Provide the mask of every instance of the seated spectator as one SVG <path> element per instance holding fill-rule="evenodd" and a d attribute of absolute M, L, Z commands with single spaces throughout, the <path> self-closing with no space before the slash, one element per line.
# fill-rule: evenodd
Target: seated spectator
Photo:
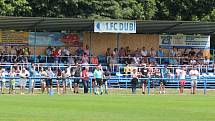
<path fill-rule="evenodd" d="M 155 55 L 156 57 L 156 50 L 155 52 L 154 48 L 151 48 L 150 52 L 149 53 L 149 57 L 150 55 L 149 61 L 151 64 L 155 64 L 156 62 Z"/>
<path fill-rule="evenodd" d="M 82 56 L 84 52 L 84 51 L 82 47 L 79 47 L 76 51 L 76 56 Z"/>
<path fill-rule="evenodd" d="M 140 57 L 141 55 L 141 51 L 138 47 L 134 53 L 137 57 Z"/>
<path fill-rule="evenodd" d="M 61 56 L 61 52 L 60 48 L 55 49 L 54 47 L 53 52 L 54 62 L 57 63 L 59 63 L 60 59 L 59 57 Z"/>
<path fill-rule="evenodd" d="M 199 51 L 196 55 L 196 57 L 201 58 L 203 58 L 203 50 L 199 50 Z"/>
<path fill-rule="evenodd" d="M 132 63 L 132 59 L 131 55 L 128 55 L 126 59 L 125 58 L 125 63 L 130 64 Z"/>
<path fill-rule="evenodd" d="M 63 57 L 62 58 L 62 62 L 67 63 L 68 61 L 69 56 L 68 58 L 69 54 L 70 56 L 70 52 L 68 47 L 65 47 L 62 52 L 61 56 L 65 56 Z"/>
<path fill-rule="evenodd" d="M 171 49 L 169 55 L 172 57 L 176 57 L 178 52 L 177 53 L 177 48 L 175 47 L 173 47 L 172 51 Z"/>
<path fill-rule="evenodd" d="M 70 54 L 68 58 L 68 63 L 72 65 L 76 64 L 75 63 L 75 61 L 71 54 Z"/>
<path fill-rule="evenodd" d="M 141 54 L 143 57 L 147 57 L 148 55 L 148 53 L 145 47 L 143 47 L 141 51 Z"/>
<path fill-rule="evenodd" d="M 190 52 L 189 53 L 190 58 L 191 57 L 196 56 L 196 53 L 194 49 L 192 48 Z"/>
<path fill-rule="evenodd" d="M 88 55 L 86 56 L 90 56 L 90 52 L 89 47 L 87 44 L 84 50 L 84 54 L 85 53 Z"/>
<path fill-rule="evenodd" d="M 206 55 L 203 61 L 204 66 L 205 65 L 209 65 L 210 61 L 210 58 L 207 56 Z"/>
<path fill-rule="evenodd" d="M 169 64 L 172 65 L 177 65 L 178 63 L 176 57 L 171 57 L 169 60 Z"/>
<path fill-rule="evenodd" d="M 156 56 L 161 58 L 158 58 L 160 63 L 160 64 L 164 62 L 165 59 L 162 59 L 163 56 L 164 58 L 164 53 L 162 48 L 160 47 L 158 51 L 156 52 Z"/>
<path fill-rule="evenodd" d="M 187 57 L 185 56 L 189 56 L 189 54 L 186 48 L 182 53 L 182 56 Z"/>
<path fill-rule="evenodd" d="M 194 56 L 192 56 L 190 62 L 191 65 L 193 65 L 197 64 L 197 62 Z"/>
<path fill-rule="evenodd" d="M 53 49 L 49 46 L 50 47 L 46 48 L 46 50 L 47 62 L 50 63 L 52 62 L 52 57 L 51 57 L 53 53 L 52 54 Z"/>
<path fill-rule="evenodd" d="M 138 65 L 140 64 L 140 57 L 139 59 L 138 55 L 137 55 L 133 57 L 133 63 L 131 64 Z"/>
<path fill-rule="evenodd" d="M 127 56 L 131 54 L 131 51 L 128 46 L 125 48 L 125 55 Z"/>
<path fill-rule="evenodd" d="M 124 58 L 126 55 L 125 50 L 122 46 L 119 51 L 119 55 L 120 59 L 119 61 L 120 63 L 124 63 L 125 58 Z"/>
<path fill-rule="evenodd" d="M 98 60 L 99 59 L 95 56 L 91 58 L 91 63 L 95 65 L 98 65 L 99 64 Z"/>
<path fill-rule="evenodd" d="M 82 57 L 82 64 L 87 65 L 89 64 L 89 58 L 87 54 L 88 53 L 84 53 Z"/>
<path fill-rule="evenodd" d="M 132 66 L 131 68 L 130 64 L 126 64 L 125 68 L 124 66 L 124 71 L 123 71 L 126 76 L 129 76 L 130 75 L 132 71 Z"/>

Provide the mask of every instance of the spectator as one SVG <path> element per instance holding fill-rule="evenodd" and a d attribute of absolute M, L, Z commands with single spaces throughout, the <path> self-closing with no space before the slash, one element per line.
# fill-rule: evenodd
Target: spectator
<path fill-rule="evenodd" d="M 190 62 L 191 65 L 196 65 L 197 63 L 197 62 L 194 56 L 192 56 Z"/>
<path fill-rule="evenodd" d="M 120 59 L 119 62 L 122 63 L 126 63 L 124 62 L 125 58 L 124 59 L 126 52 L 125 54 L 125 50 L 122 46 L 119 51 L 119 55 Z"/>
<path fill-rule="evenodd" d="M 84 53 L 88 54 L 86 55 L 89 56 L 90 56 L 90 52 L 89 47 L 87 44 L 85 50 L 84 48 Z"/>
<path fill-rule="evenodd" d="M 103 86 L 102 82 L 103 76 L 103 72 L 101 67 L 99 66 L 97 66 L 94 72 L 94 79 L 96 83 L 95 82 L 94 89 L 94 94 L 97 95 L 99 94 L 97 93 L 99 93 L 97 89 L 98 89 L 99 86 L 100 94 L 101 96 L 103 93 L 102 84 Z"/>
<path fill-rule="evenodd" d="M 158 51 L 156 53 L 157 57 L 160 57 L 159 60 L 160 64 L 164 62 L 164 59 L 162 57 L 164 57 L 164 53 L 161 47 L 160 47 Z"/>
<path fill-rule="evenodd" d="M 47 72 L 43 69 L 45 68 L 41 68 L 39 73 L 42 79 L 41 80 L 41 88 L 42 94 L 44 94 L 46 86 L 46 79 L 44 79 L 44 76 L 46 78 L 47 76 Z"/>
<path fill-rule="evenodd" d="M 149 61 L 151 64 L 155 64 L 156 62 L 155 55 L 156 57 L 156 52 L 153 47 L 152 47 L 149 53 L 150 59 L 149 57 Z"/>
<path fill-rule="evenodd" d="M 176 57 L 178 52 L 177 53 L 177 49 L 178 48 L 174 47 L 173 48 L 170 52 L 170 57 Z"/>
<path fill-rule="evenodd" d="M 111 63 L 108 61 L 110 61 L 110 57 L 112 54 L 111 49 L 109 48 L 107 48 L 106 53 L 106 57 L 107 63 Z"/>
<path fill-rule="evenodd" d="M 179 91 L 181 95 L 183 93 L 185 84 L 186 82 L 186 69 L 184 66 L 182 69 L 177 72 L 177 77 L 178 75 L 180 82 L 179 80 L 180 86 L 180 91 Z"/>
<path fill-rule="evenodd" d="M 98 65 L 99 61 L 98 63 L 98 58 L 95 56 L 91 58 L 91 63 L 95 65 Z"/>
<path fill-rule="evenodd" d="M 87 65 L 89 64 L 89 58 L 87 54 L 85 52 L 82 57 L 82 64 Z"/>
<path fill-rule="evenodd" d="M 149 73 L 148 69 L 147 69 L 145 64 L 141 66 L 143 67 L 140 69 L 141 74 L 141 78 L 149 78 L 149 74 L 148 71 Z M 142 93 L 143 94 L 145 94 L 146 90 L 147 82 L 148 84 L 147 79 L 143 79 L 142 81 L 141 79 Z"/>
<path fill-rule="evenodd" d="M 136 88 L 138 81 L 138 72 L 136 68 L 134 68 L 131 74 L 132 78 L 131 82 L 132 94 L 136 94 Z"/>
<path fill-rule="evenodd" d="M 52 79 L 55 75 L 52 70 L 51 67 L 47 67 L 49 68 L 46 70 L 47 75 L 46 84 L 47 93 L 50 94 L 53 90 L 52 91 L 53 87 L 53 83 Z"/>
<path fill-rule="evenodd" d="M 192 48 L 190 52 L 189 51 L 189 56 L 192 57 L 196 55 L 196 53 L 194 49 Z"/>
<path fill-rule="evenodd" d="M 210 61 L 210 58 L 207 56 L 206 55 L 203 61 L 204 66 L 205 65 L 209 65 Z"/>
<path fill-rule="evenodd" d="M 5 68 L 2 68 L 0 71 L 0 77 L 2 78 L 1 81 L 1 94 L 4 94 L 5 93 L 6 85 L 6 79 L 5 78 L 8 74 L 8 73 Z"/>
<path fill-rule="evenodd" d="M 79 47 L 76 51 L 76 56 L 82 56 L 84 52 L 84 51 L 82 47 Z"/>
<path fill-rule="evenodd" d="M 105 90 L 105 94 L 108 94 L 108 81 L 111 75 L 111 73 L 106 69 L 104 69 L 103 72 L 103 86 Z"/>
<path fill-rule="evenodd" d="M 203 50 L 199 50 L 199 51 L 196 55 L 196 57 L 201 58 L 203 58 Z"/>
<path fill-rule="evenodd" d="M 76 64 L 76 68 L 74 70 L 74 78 L 75 76 L 74 83 L 74 93 L 79 93 L 79 88 L 80 78 L 82 74 L 80 73 L 82 73 L 81 64 L 80 66 L 77 62 Z"/>
<path fill-rule="evenodd" d="M 20 78 L 21 76 L 20 83 L 20 90 L 21 94 L 24 94 L 25 88 L 27 82 L 27 78 L 30 76 L 29 70 L 28 72 L 25 68 L 22 68 L 22 70 L 19 74 Z"/>
<path fill-rule="evenodd" d="M 145 47 L 143 47 L 141 51 L 142 58 L 143 57 L 147 57 L 148 53 Z"/>
<path fill-rule="evenodd" d="M 199 75 L 199 73 L 197 69 L 197 67 L 193 67 L 190 71 L 189 74 L 191 78 L 191 94 L 196 94 L 197 86 L 197 79 Z"/>
<path fill-rule="evenodd" d="M 71 54 L 70 54 L 68 58 L 68 63 L 72 65 L 76 64 L 75 63 L 75 61 Z"/>
<path fill-rule="evenodd" d="M 140 57 L 141 55 L 141 51 L 138 47 L 134 53 L 137 57 Z"/>
<path fill-rule="evenodd" d="M 84 87 L 84 92 L 85 94 L 88 93 L 89 83 L 89 74 L 88 70 L 90 70 L 86 67 L 84 67 L 82 73 L 82 78 L 83 82 L 82 80 Z"/>
<path fill-rule="evenodd" d="M 70 54 L 69 48 L 67 47 L 65 47 L 62 52 L 62 57 L 63 55 L 62 60 L 63 63 L 68 63 L 68 61 L 69 57 L 68 57 Z"/>
<path fill-rule="evenodd" d="M 128 45 L 125 49 L 125 55 L 127 56 L 131 54 L 131 50 L 130 50 Z"/>
<path fill-rule="evenodd" d="M 15 87 L 16 81 L 14 77 L 18 74 L 16 74 L 16 70 L 13 66 L 13 68 L 11 68 L 9 75 L 11 77 L 10 81 L 9 94 L 15 94 Z"/>
<path fill-rule="evenodd" d="M 46 48 L 46 50 L 47 62 L 49 63 L 53 62 L 51 61 L 52 57 L 51 57 L 53 53 L 52 54 L 53 49 L 49 46 L 50 47 Z"/>

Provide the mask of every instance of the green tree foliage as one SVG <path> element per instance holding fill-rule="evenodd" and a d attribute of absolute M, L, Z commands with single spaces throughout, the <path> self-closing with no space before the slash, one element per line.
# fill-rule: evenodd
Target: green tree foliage
<path fill-rule="evenodd" d="M 26 0 L 0 0 L 0 15 L 7 16 L 30 16 L 31 14 L 31 7 Z"/>

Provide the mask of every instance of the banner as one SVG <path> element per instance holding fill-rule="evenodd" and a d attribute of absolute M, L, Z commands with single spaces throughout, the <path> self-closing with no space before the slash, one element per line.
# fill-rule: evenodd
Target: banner
<path fill-rule="evenodd" d="M 136 21 L 94 21 L 94 32 L 102 32 L 117 33 L 136 33 Z"/>
<path fill-rule="evenodd" d="M 29 35 L 28 32 L 22 32 L 6 31 L 0 31 L 0 45 L 9 45 L 7 46 L 14 45 L 28 45 L 28 39 Z"/>
<path fill-rule="evenodd" d="M 83 46 L 83 43 L 80 39 L 80 34 L 74 33 L 68 33 L 70 34 L 55 32 L 36 32 L 36 39 L 35 36 L 35 32 L 30 32 L 29 35 L 29 45 L 34 46 L 32 45 L 41 46 L 63 46 L 78 47 Z"/>
<path fill-rule="evenodd" d="M 206 49 L 210 49 L 210 36 L 198 35 L 160 35 L 159 38 L 160 47 L 165 48 L 170 48 L 174 47 L 179 48 L 189 48 Z"/>

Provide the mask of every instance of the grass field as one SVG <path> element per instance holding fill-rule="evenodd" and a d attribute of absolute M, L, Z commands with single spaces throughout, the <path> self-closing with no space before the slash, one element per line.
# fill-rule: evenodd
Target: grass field
<path fill-rule="evenodd" d="M 90 95 L 85 95 L 82 94 L 78 95 L 56 95 L 52 96 L 46 95 L 0 95 L 0 120 L 5 121 L 215 121 L 215 106 L 215 97 L 213 96 L 195 95 L 197 96 L 187 95 L 180 96 L 178 95 L 153 95 L 149 96 L 137 95 L 117 95 L 115 94 L 98 96 Z"/>

